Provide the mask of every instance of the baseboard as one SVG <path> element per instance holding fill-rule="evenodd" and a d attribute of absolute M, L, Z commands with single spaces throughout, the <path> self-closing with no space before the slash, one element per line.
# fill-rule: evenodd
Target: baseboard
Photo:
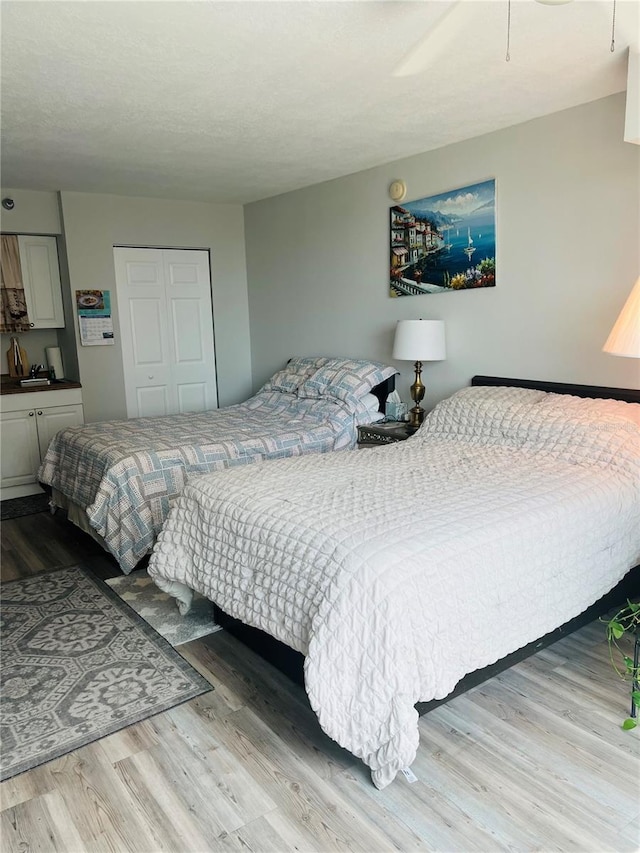
<path fill-rule="evenodd" d="M 38 483 L 33 483 L 24 485 L 3 487 L 0 491 L 0 501 L 2 501 L 42 493 L 43 491 L 41 487 Z"/>

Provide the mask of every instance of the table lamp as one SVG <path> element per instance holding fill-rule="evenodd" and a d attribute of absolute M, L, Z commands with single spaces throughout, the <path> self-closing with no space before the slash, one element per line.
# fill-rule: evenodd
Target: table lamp
<path fill-rule="evenodd" d="M 409 428 L 415 430 L 423 423 L 425 411 L 420 405 L 425 393 L 425 387 L 421 380 L 422 361 L 437 361 L 446 359 L 444 322 L 439 320 L 399 320 L 396 327 L 393 350 L 393 359 L 415 361 L 415 379 L 410 389 L 414 405 L 409 414 Z"/>
<path fill-rule="evenodd" d="M 603 347 L 603 351 L 620 356 L 640 358 L 640 276 L 636 282 L 617 319 Z"/>

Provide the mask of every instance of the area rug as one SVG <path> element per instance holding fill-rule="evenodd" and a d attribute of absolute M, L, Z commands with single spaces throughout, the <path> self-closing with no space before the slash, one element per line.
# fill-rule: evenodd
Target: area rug
<path fill-rule="evenodd" d="M 0 501 L 0 520 L 4 521 L 28 515 L 49 511 L 49 497 L 46 493 L 42 492 L 37 494 Z"/>
<path fill-rule="evenodd" d="M 214 620 L 212 602 L 196 593 L 189 613 L 185 616 L 180 616 L 175 599 L 157 587 L 144 569 L 129 574 L 108 579 L 106 582 L 116 593 L 174 647 L 222 629 Z"/>
<path fill-rule="evenodd" d="M 0 779 L 9 778 L 211 690 L 211 685 L 107 586 L 78 566 L 6 583 L 2 585 L 0 728 L 1 736 Z"/>

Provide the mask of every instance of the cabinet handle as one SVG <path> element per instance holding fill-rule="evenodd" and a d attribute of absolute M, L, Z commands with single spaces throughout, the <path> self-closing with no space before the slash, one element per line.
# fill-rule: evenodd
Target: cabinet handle
<path fill-rule="evenodd" d="M 30 417 L 33 417 L 35 413 L 32 411 L 28 413 Z"/>
<path fill-rule="evenodd" d="M 155 377 L 152 375 L 148 375 L 148 379 L 152 380 Z"/>
<path fill-rule="evenodd" d="M 30 327 L 34 327 L 35 324 L 32 322 L 30 322 L 29 325 Z"/>
<path fill-rule="evenodd" d="M 40 417 L 43 413 L 42 411 L 38 411 L 37 413 Z"/>

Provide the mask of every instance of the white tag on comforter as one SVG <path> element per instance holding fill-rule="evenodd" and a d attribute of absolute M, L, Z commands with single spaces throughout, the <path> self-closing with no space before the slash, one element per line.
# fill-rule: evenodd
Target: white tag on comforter
<path fill-rule="evenodd" d="M 407 767 L 408 768 L 401 768 L 401 772 L 405 777 L 409 783 L 413 783 L 419 780 L 418 779 L 417 776 L 413 773 L 411 769 Z"/>

